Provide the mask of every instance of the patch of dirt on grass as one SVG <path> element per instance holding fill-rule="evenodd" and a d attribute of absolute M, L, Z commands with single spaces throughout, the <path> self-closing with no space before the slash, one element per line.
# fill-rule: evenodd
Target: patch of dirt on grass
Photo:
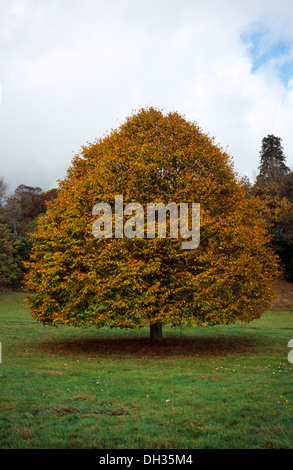
<path fill-rule="evenodd" d="M 53 414 L 59 416 L 64 416 L 68 414 L 75 414 L 80 413 L 82 412 L 78 409 L 71 406 L 67 407 L 57 408 L 52 411 Z"/>
<path fill-rule="evenodd" d="M 207 336 L 201 337 L 188 337 L 184 336 L 176 338 L 166 338 L 161 342 L 152 346 L 147 338 L 127 338 L 123 337 L 103 338 L 89 338 L 77 339 L 53 341 L 44 341 L 36 345 L 37 349 L 47 353 L 68 356 L 86 357 L 117 360 L 123 360 L 126 358 L 146 359 L 150 358 L 163 359 L 173 357 L 221 357 L 231 355 L 240 355 L 252 353 L 263 349 L 268 344 L 264 344 L 257 338 L 248 338 L 231 335 L 222 337 Z"/>
<path fill-rule="evenodd" d="M 92 412 L 92 414 L 106 415 L 111 416 L 117 416 L 128 415 L 129 413 L 129 411 L 128 411 L 123 408 L 117 408 L 113 409 L 106 409 Z"/>
<path fill-rule="evenodd" d="M 64 373 L 59 371 L 53 370 L 46 370 L 44 371 L 37 371 L 36 374 L 41 375 L 60 376 L 63 376 L 64 374 Z"/>
<path fill-rule="evenodd" d="M 0 411 L 9 411 L 14 410 L 17 408 L 15 407 L 17 406 L 8 404 L 4 404 L 0 406 Z"/>
<path fill-rule="evenodd" d="M 52 412 L 54 415 L 62 417 L 67 415 L 70 414 L 81 414 L 82 417 L 88 417 L 100 415 L 115 416 L 120 416 L 129 414 L 129 411 L 124 408 L 118 407 L 112 409 L 112 408 L 101 409 L 97 410 L 83 410 L 70 406 L 66 406 L 68 407 L 55 408 Z"/>
<path fill-rule="evenodd" d="M 74 400 L 79 401 L 79 400 L 84 401 L 88 400 L 88 396 L 83 394 L 78 394 L 74 396 Z"/>
<path fill-rule="evenodd" d="M 13 426 L 12 431 L 12 433 L 15 433 L 21 435 L 23 438 L 27 439 L 31 439 L 33 436 L 33 430 L 30 428 L 22 426 Z"/>
<path fill-rule="evenodd" d="M 280 279 L 276 281 L 275 286 L 275 296 L 271 304 L 270 309 L 277 310 L 293 310 L 293 283 L 290 282 L 285 280 Z"/>

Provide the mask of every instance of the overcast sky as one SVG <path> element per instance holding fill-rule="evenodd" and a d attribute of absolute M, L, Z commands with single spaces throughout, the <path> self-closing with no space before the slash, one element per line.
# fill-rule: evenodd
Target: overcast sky
<path fill-rule="evenodd" d="M 257 171 L 262 138 L 271 134 L 281 137 L 288 165 L 293 167 L 293 0 L 25 0 L 0 0 L 0 174 L 13 190 L 20 184 L 40 187 L 45 190 L 57 186 L 57 180 L 64 177 L 74 155 L 80 151 L 81 147 L 119 126 L 133 111 L 143 107 L 155 106 L 164 112 L 177 111 L 196 123 L 232 156 L 236 172 L 253 178 Z"/>

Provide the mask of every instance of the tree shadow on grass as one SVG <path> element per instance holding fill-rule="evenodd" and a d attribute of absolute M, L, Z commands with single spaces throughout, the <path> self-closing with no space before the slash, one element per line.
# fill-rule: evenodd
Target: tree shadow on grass
<path fill-rule="evenodd" d="M 78 357 L 107 358 L 122 360 L 128 358 L 145 359 L 154 357 L 163 359 L 173 357 L 223 357 L 231 355 L 237 355 L 252 354 L 261 352 L 268 348 L 268 342 L 260 339 L 243 337 L 231 335 L 223 337 L 206 336 L 202 337 L 170 337 L 157 344 L 151 344 L 149 340 L 145 338 L 133 338 L 117 337 L 107 338 L 103 337 L 95 338 L 77 338 L 66 340 L 44 341 L 35 345 L 39 351 L 54 354 Z"/>

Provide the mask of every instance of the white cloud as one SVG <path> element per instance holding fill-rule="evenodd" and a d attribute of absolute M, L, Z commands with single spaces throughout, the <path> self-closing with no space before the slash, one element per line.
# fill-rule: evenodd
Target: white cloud
<path fill-rule="evenodd" d="M 258 157 L 262 138 L 271 132 L 282 138 L 288 164 L 293 164 L 292 103 L 293 70 L 286 83 L 280 79 L 276 60 L 270 59 L 255 72 L 248 43 L 243 40 L 245 34 L 262 30 L 269 35 L 272 44 L 283 41 L 292 52 L 293 36 L 293 1 L 264 1 L 206 0 L 205 2 L 152 0 L 146 2 L 131 0 L 109 2 L 86 0 L 82 2 L 72 0 L 41 2 L 34 0 L 2 0 L 3 10 L 0 20 L 0 80 L 3 86 L 3 101 L 0 107 L 0 146 L 1 172 L 12 185 L 24 183 L 47 188 L 54 185 L 56 179 L 63 177 L 74 153 L 85 143 L 103 135 L 109 129 L 118 125 L 133 109 L 153 105 L 165 111 L 176 110 L 196 122 L 224 148 L 228 146 L 237 170 L 249 176 L 259 165 Z"/>

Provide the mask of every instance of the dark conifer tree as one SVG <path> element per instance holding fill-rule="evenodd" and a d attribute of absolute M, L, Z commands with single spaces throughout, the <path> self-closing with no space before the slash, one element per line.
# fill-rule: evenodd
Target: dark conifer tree
<path fill-rule="evenodd" d="M 262 143 L 260 154 L 260 159 L 259 174 L 257 177 L 257 184 L 261 184 L 265 180 L 273 178 L 278 178 L 283 177 L 290 172 L 290 168 L 285 163 L 286 159 L 281 142 L 282 142 L 282 139 L 273 135 L 269 135 L 263 138 Z"/>

